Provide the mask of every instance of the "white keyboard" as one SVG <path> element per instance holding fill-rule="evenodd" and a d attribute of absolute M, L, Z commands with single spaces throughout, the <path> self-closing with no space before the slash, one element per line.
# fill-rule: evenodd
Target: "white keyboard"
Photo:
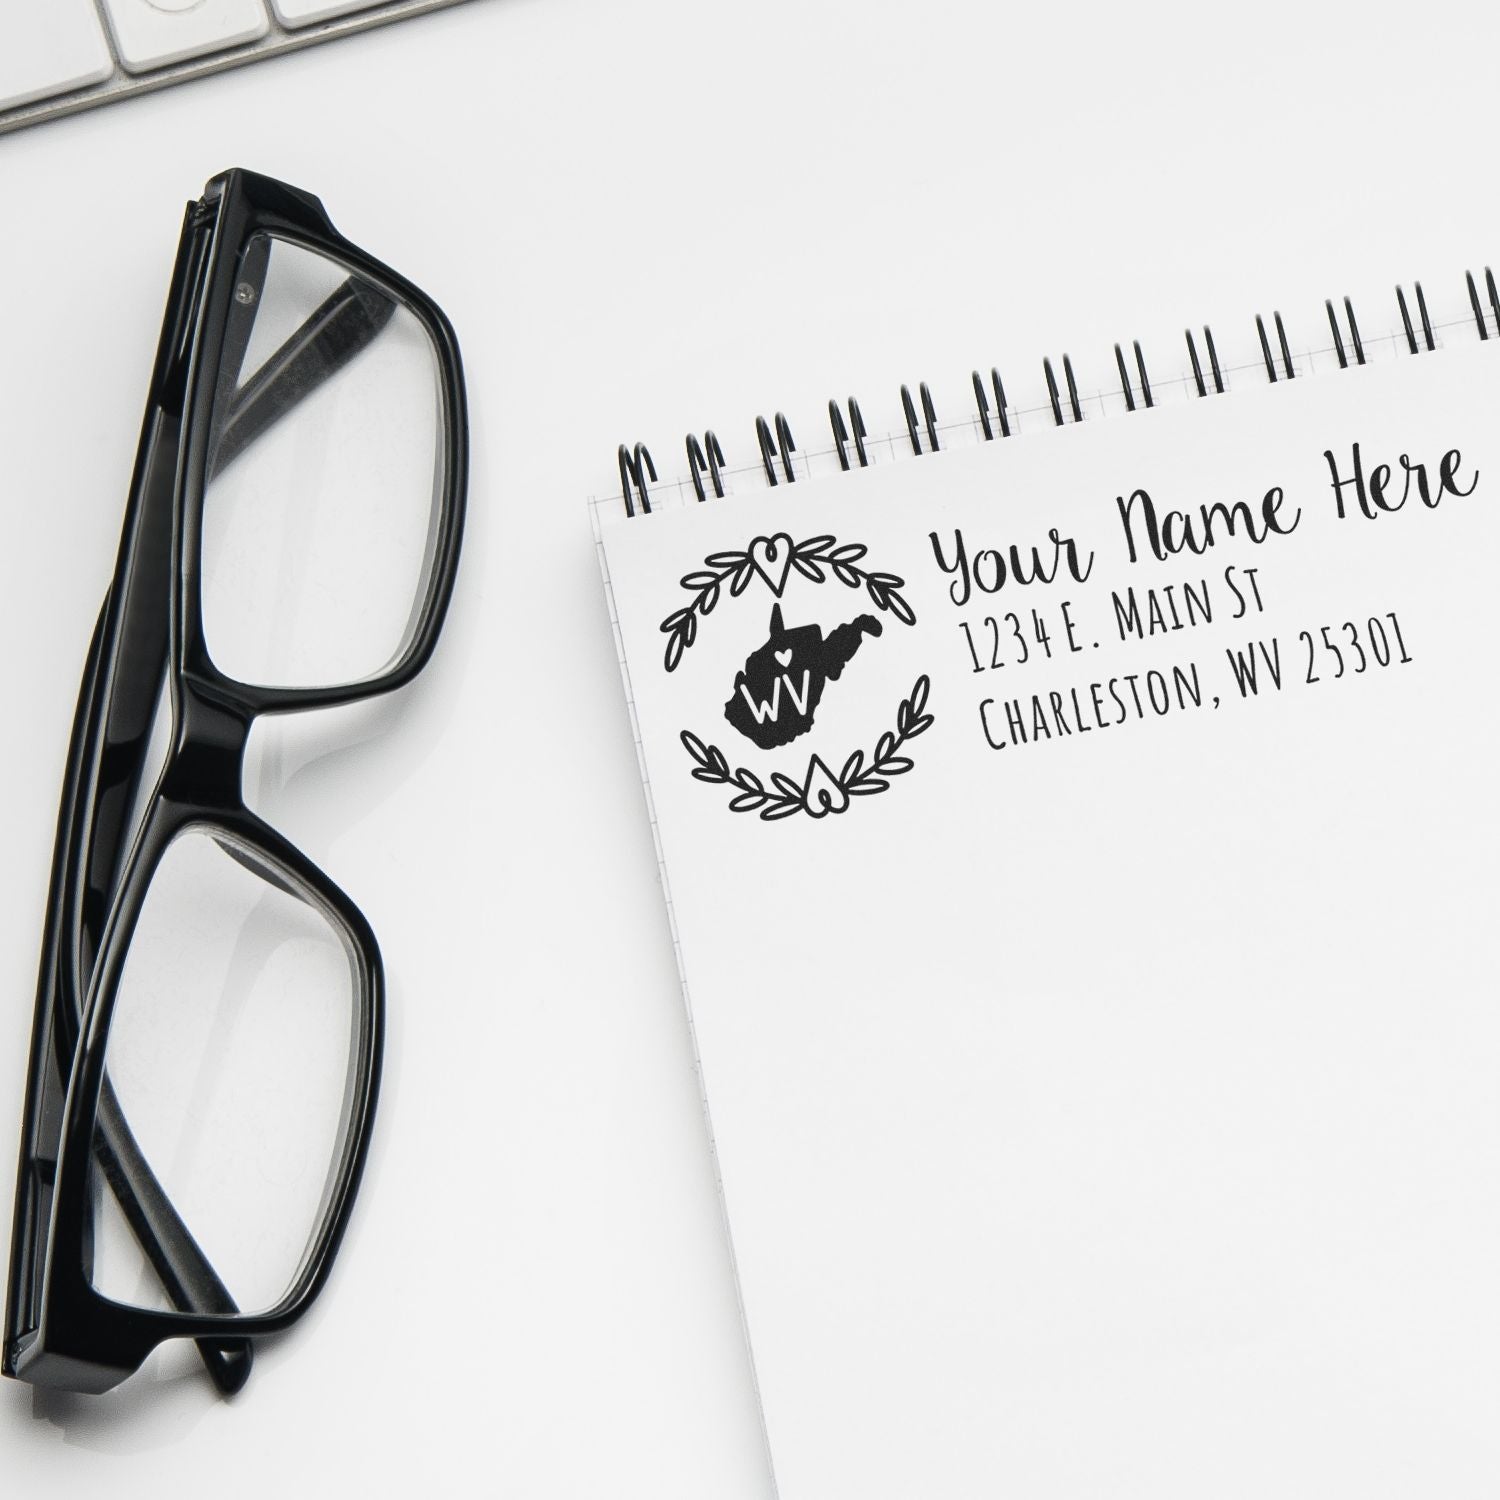
<path fill-rule="evenodd" d="M 44 120 L 456 3 L 462 0 L 0 0 L 0 133 Z"/>

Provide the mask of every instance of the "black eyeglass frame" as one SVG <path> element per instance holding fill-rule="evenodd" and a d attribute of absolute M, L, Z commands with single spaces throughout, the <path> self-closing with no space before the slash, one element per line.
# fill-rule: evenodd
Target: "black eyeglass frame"
<path fill-rule="evenodd" d="M 193 1338 L 220 1389 L 236 1390 L 249 1374 L 251 1339 L 285 1329 L 299 1318 L 324 1285 L 348 1220 L 369 1145 L 379 1083 L 384 1011 L 383 966 L 374 933 L 358 908 L 318 867 L 245 805 L 240 784 L 246 740 L 258 716 L 341 705 L 389 692 L 412 680 L 432 655 L 455 583 L 465 510 L 468 446 L 465 388 L 456 336 L 441 309 L 418 288 L 338 234 L 317 198 L 269 178 L 237 169 L 212 180 L 184 222 L 133 476 L 116 571 L 90 646 L 69 753 L 48 902 L 18 1171 L 3 1353 L 3 1373 L 44 1386 L 102 1392 L 129 1375 L 166 1338 Z M 329 687 L 271 687 L 235 681 L 214 666 L 205 638 L 201 595 L 202 517 L 232 303 L 247 245 L 261 234 L 325 257 L 415 316 L 433 343 L 441 404 L 440 471 L 425 592 L 396 659 L 370 678 Z M 271 1310 L 241 1314 L 134 1146 L 106 1078 L 105 1051 L 126 952 L 154 872 L 170 843 L 190 828 L 208 832 L 234 856 L 322 912 L 347 943 L 357 984 L 357 1028 L 343 1152 L 331 1178 L 324 1215 L 288 1291 Z M 128 1307 L 95 1291 L 87 1268 L 92 1246 L 91 1177 L 96 1156 L 176 1311 Z M 121 847 L 126 814 L 143 771 L 149 731 L 164 671 L 172 702 L 173 743 L 130 850 Z M 247 442 L 301 399 L 290 380 L 291 394 L 265 390 Z"/>

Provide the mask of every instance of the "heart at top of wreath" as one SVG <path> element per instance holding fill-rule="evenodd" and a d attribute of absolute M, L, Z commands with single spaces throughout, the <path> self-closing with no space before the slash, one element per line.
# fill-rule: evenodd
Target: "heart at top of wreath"
<path fill-rule="evenodd" d="M 770 537 L 758 537 L 751 542 L 746 552 L 753 567 L 760 574 L 776 597 L 782 596 L 792 564 L 792 558 L 795 544 L 789 534 L 779 533 Z"/>

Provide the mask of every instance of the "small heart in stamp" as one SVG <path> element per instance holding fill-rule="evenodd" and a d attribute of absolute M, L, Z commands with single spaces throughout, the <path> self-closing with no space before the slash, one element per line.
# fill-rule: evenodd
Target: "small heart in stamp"
<path fill-rule="evenodd" d="M 778 650 L 774 653 L 777 661 L 781 667 L 786 668 L 790 664 L 793 654 L 792 650 L 788 649 L 784 651 Z"/>
<path fill-rule="evenodd" d="M 794 544 L 791 537 L 783 532 L 771 537 L 759 537 L 752 541 L 747 550 L 747 554 L 755 570 L 762 576 L 774 595 L 779 598 L 783 593 L 791 567 Z"/>

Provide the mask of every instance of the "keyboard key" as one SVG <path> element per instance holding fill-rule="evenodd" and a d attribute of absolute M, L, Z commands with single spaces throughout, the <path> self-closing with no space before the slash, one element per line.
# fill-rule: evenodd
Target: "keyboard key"
<path fill-rule="evenodd" d="M 384 0 L 271 0 L 277 18 L 288 28 L 296 28 L 359 11 L 373 8 Z"/>
<path fill-rule="evenodd" d="M 103 0 L 123 66 L 132 73 L 140 73 L 259 39 L 269 31 L 269 22 L 262 0 Z"/>
<path fill-rule="evenodd" d="M 4 0 L 0 5 L 0 111 L 108 79 L 115 67 L 92 0 Z"/>

